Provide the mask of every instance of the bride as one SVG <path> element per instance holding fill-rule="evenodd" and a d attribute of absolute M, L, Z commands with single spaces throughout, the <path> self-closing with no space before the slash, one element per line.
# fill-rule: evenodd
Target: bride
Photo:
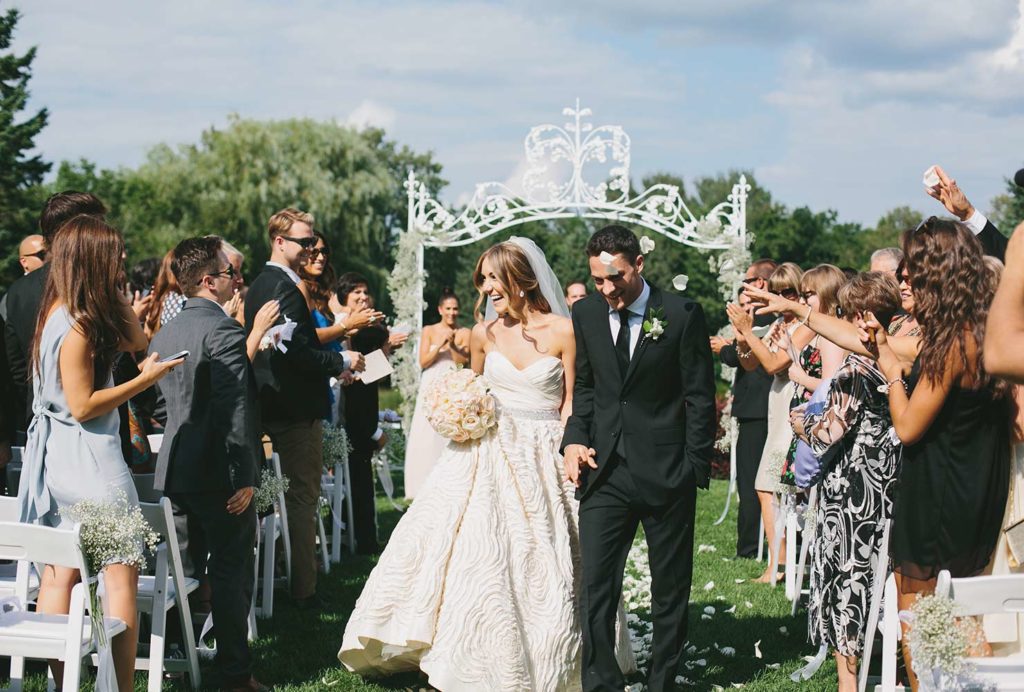
<path fill-rule="evenodd" d="M 516 237 L 487 249 L 479 258 L 473 279 L 480 296 L 477 307 L 488 300 L 488 318 L 476 325 L 471 334 L 471 367 L 484 377 L 499 406 L 498 426 L 482 439 L 471 443 L 450 443 L 394 533 L 369 578 L 349 620 L 338 657 L 348 669 L 371 676 L 420 669 L 439 690 L 580 690 L 579 563 L 580 551 L 573 483 L 563 480 L 559 447 L 564 422 L 570 414 L 576 345 L 561 287 L 535 242 Z M 620 625 L 619 659 L 624 672 L 635 668 L 625 624 Z"/>

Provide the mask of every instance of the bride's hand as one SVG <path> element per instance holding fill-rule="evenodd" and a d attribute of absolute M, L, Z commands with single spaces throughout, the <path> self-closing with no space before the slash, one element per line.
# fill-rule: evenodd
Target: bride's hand
<path fill-rule="evenodd" d="M 589 448 L 584 445 L 572 444 L 565 447 L 563 458 L 564 471 L 563 476 L 565 480 L 572 481 L 575 486 L 579 487 L 579 482 L 580 470 L 585 464 L 596 470 L 597 466 L 595 459 L 596 452 L 593 448 Z"/>

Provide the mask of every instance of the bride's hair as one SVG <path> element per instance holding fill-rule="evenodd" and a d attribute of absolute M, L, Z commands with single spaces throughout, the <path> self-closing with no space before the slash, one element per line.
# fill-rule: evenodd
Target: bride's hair
<path fill-rule="evenodd" d="M 544 295 L 526 254 L 516 243 L 505 241 L 489 248 L 482 253 L 476 265 L 473 276 L 473 282 L 478 292 L 478 299 L 475 306 L 475 315 L 479 321 L 483 320 L 482 308 L 487 298 L 483 290 L 484 278 L 482 266 L 485 260 L 489 261 L 505 295 L 509 315 L 522 322 L 527 308 L 543 313 L 549 313 L 553 310 Z"/>

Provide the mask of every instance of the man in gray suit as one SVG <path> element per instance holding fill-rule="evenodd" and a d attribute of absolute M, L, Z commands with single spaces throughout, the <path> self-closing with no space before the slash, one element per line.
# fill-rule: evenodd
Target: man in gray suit
<path fill-rule="evenodd" d="M 247 357 L 245 332 L 238 322 L 227 315 L 221 306 L 232 296 L 234 271 L 218 238 L 193 238 L 182 241 L 175 249 L 171 269 L 188 299 L 179 315 L 159 331 L 151 343 L 151 350 L 167 356 L 187 350 L 187 359 L 158 384 L 167 404 L 167 423 L 156 469 L 155 487 L 171 499 L 201 533 L 209 553 L 207 567 L 212 593 L 212 610 L 218 647 L 216 663 L 222 674 L 222 690 L 259 690 L 268 689 L 252 677 L 251 656 L 247 641 L 247 619 L 253 588 L 253 563 L 257 518 L 251 502 L 262 458 L 255 384 Z"/>

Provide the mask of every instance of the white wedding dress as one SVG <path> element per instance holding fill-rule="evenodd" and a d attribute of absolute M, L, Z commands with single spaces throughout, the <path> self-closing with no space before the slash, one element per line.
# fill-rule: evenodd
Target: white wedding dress
<path fill-rule="evenodd" d="M 346 627 L 338 659 L 349 669 L 367 675 L 380 675 L 419 669 L 426 673 L 432 686 L 444 691 L 578 690 L 580 686 L 579 567 L 580 550 L 574 487 L 562 480 L 559 447 L 562 431 L 558 410 L 564 385 L 561 360 L 546 356 L 519 370 L 502 354 L 494 350 L 486 356 L 484 375 L 500 408 L 497 428 L 475 443 L 449 444 L 397 527 L 366 584 Z M 620 622 L 618 656 L 625 672 L 636 669 L 624 622 Z"/>

